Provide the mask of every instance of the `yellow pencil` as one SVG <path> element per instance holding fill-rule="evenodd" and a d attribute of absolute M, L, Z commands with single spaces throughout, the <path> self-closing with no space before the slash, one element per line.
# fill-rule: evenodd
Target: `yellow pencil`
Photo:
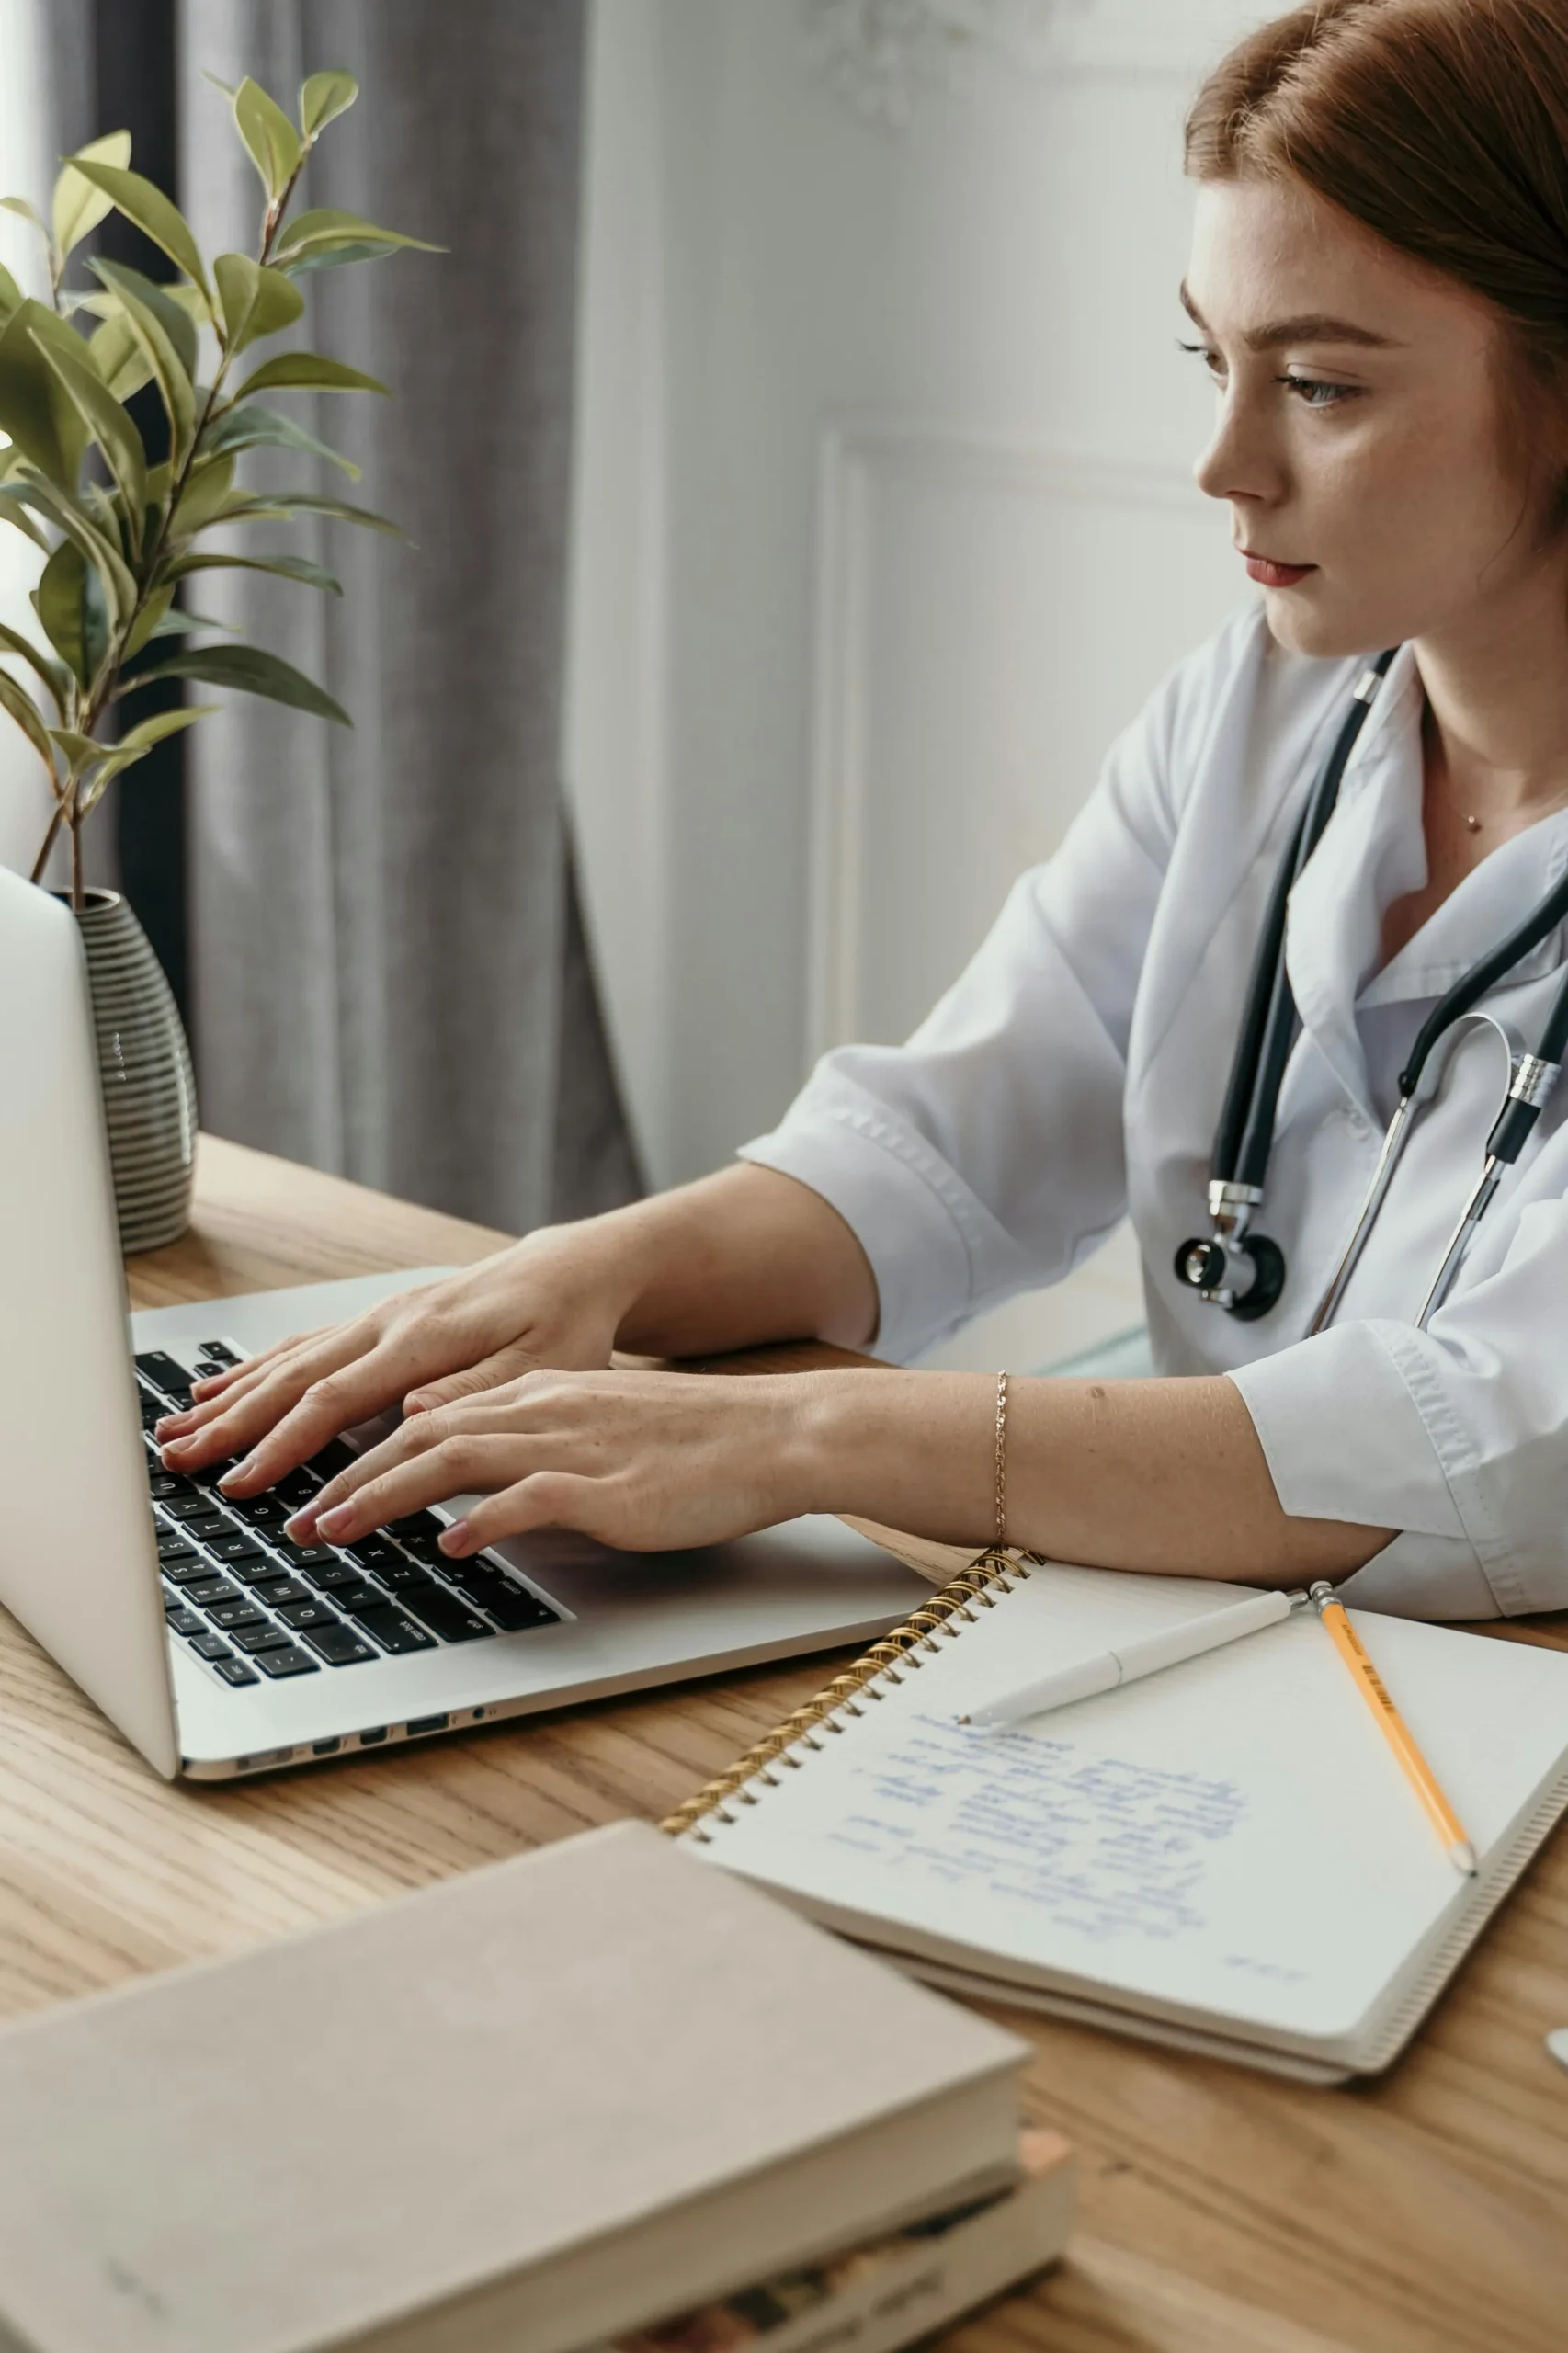
<path fill-rule="evenodd" d="M 1350 1623 L 1343 1605 L 1335 1598 L 1333 1586 L 1322 1580 L 1309 1587 L 1311 1600 L 1441 1837 L 1454 1867 L 1467 1876 L 1477 1872 L 1477 1860 L 1473 1847 Z"/>

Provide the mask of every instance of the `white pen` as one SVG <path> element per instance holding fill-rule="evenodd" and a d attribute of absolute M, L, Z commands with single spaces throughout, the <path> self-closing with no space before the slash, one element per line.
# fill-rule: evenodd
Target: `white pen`
<path fill-rule="evenodd" d="M 1119 1650 L 1108 1649 L 992 1698 L 956 1720 L 977 1727 L 1003 1725 L 1089 1698 L 1202 1654 L 1281 1620 L 1309 1603 L 1305 1591 L 1274 1591 L 1261 1594 L 1124 1644 Z"/>

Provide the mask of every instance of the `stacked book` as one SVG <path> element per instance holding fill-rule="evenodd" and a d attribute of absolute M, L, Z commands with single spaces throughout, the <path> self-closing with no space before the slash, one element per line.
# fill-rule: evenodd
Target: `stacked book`
<path fill-rule="evenodd" d="M 1019 2078 L 1029 2047 L 824 1933 L 645 1826 L 623 1823 L 233 1961 L 188 1969 L 28 2020 L 0 2035 L 0 2345 L 56 2353 L 572 2353 L 601 2346 L 663 2353 L 756 2345 L 760 2353 L 802 2353 L 820 2340 L 875 2353 L 916 2338 L 1059 2255 L 1066 2235 L 1073 2166 L 1062 2142 L 1019 2132 Z"/>

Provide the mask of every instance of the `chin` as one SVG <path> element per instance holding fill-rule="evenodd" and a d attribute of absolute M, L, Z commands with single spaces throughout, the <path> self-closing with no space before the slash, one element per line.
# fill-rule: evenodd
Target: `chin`
<path fill-rule="evenodd" d="M 1317 659 L 1345 659 L 1403 642 L 1403 631 L 1381 631 L 1373 616 L 1335 610 L 1303 593 L 1307 583 L 1294 588 L 1264 591 L 1266 621 L 1276 642 L 1290 652 Z"/>

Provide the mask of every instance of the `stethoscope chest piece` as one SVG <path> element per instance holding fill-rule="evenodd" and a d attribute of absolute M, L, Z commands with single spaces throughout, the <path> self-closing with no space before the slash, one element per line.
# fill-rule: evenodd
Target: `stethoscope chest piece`
<path fill-rule="evenodd" d="M 1215 1179 L 1210 1185 L 1210 1207 L 1214 1229 L 1209 1237 L 1194 1236 L 1182 1243 L 1176 1253 L 1175 1270 L 1178 1280 L 1208 1302 L 1220 1305 L 1242 1321 L 1255 1321 L 1267 1314 L 1278 1302 L 1285 1285 L 1286 1263 L 1282 1250 L 1270 1237 L 1247 1232 L 1251 1212 L 1262 1197 L 1259 1189 Z"/>

